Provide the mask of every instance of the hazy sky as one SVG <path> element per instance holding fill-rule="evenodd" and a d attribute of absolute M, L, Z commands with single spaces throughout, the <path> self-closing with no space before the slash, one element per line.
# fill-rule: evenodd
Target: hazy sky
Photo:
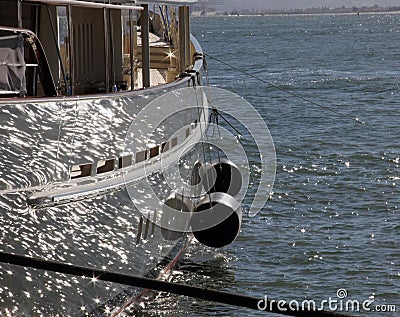
<path fill-rule="evenodd" d="M 225 0 L 225 5 L 231 8 L 250 8 L 263 9 L 261 8 L 270 9 L 293 8 L 303 8 L 323 6 L 332 7 L 347 6 L 345 7 L 358 6 L 369 6 L 377 4 L 381 6 L 400 6 L 400 0 Z"/>

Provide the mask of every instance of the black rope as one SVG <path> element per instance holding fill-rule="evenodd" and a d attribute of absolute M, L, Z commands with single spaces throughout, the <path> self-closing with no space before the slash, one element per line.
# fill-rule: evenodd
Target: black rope
<path fill-rule="evenodd" d="M 207 53 L 208 54 L 204 53 L 203 54 L 219 62 L 220 63 L 246 75 L 252 78 L 262 82 L 268 85 L 269 86 L 288 94 L 304 101 L 318 107 L 333 113 L 337 115 L 351 120 L 354 121 L 359 124 L 365 125 L 365 122 L 361 121 L 358 119 L 346 114 L 344 114 L 331 108 L 327 106 L 322 105 L 316 102 L 304 97 L 297 94 L 284 89 L 265 80 L 248 72 L 243 70 L 228 63 Z"/>
<path fill-rule="evenodd" d="M 158 291 L 171 293 L 229 305 L 243 307 L 260 311 L 258 307 L 260 298 L 209 289 L 157 280 L 148 278 L 116 273 L 52 261 L 41 259 L 37 259 L 25 256 L 0 252 L 0 262 L 15 265 L 65 274 L 81 277 L 95 278 L 98 280 L 110 282 Z M 293 310 L 288 304 L 278 305 L 278 301 L 262 299 L 264 311 L 267 312 L 296 317 L 351 317 L 350 315 L 334 312 L 303 309 L 301 310 Z"/>
<path fill-rule="evenodd" d="M 224 117 L 220 111 L 217 111 L 219 110 L 215 108 L 215 111 L 213 108 L 213 112 L 214 110 L 218 116 L 219 116 L 232 128 L 238 135 L 240 137 L 242 136 L 241 132 L 235 127 Z"/>

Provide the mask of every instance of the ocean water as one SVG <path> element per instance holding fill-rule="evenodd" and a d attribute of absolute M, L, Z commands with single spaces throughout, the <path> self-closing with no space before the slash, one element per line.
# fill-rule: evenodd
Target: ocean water
<path fill-rule="evenodd" d="M 373 305 L 395 305 L 398 312 L 348 312 L 354 315 L 371 316 L 396 316 L 400 310 L 400 189 L 400 151 L 399 146 L 400 124 L 400 14 L 364 14 L 358 15 L 312 15 L 244 17 L 201 17 L 192 19 L 192 32 L 198 39 L 206 53 L 257 76 L 270 83 L 278 89 L 249 77 L 208 57 L 209 84 L 232 91 L 249 101 L 260 113 L 268 125 L 275 144 L 277 159 L 277 173 L 272 195 L 264 209 L 255 217 L 244 216 L 241 234 L 234 244 L 216 251 L 194 244 L 174 272 L 174 280 L 194 285 L 220 289 L 263 298 L 293 300 L 313 299 L 318 304 L 331 298 L 339 301 L 338 290 L 346 291 L 347 296 L 341 300 L 374 301 Z M 164 295 L 144 310 L 143 316 L 264 316 L 269 314 L 172 295 Z M 329 111 L 323 107 L 360 120 L 363 124 Z M 312 104 L 290 94 L 295 94 L 321 105 Z M 245 210 L 251 202 L 252 188 L 248 199 L 244 203 Z M 253 147 L 247 145 L 250 155 Z"/>

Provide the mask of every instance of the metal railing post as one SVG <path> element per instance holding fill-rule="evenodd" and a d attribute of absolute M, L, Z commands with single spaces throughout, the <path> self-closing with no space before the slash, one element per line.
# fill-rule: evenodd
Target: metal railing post
<path fill-rule="evenodd" d="M 149 31 L 149 9 L 148 4 L 144 4 L 142 13 L 141 22 L 141 27 L 142 49 L 142 76 L 143 88 L 147 88 L 150 87 L 150 54 Z"/>

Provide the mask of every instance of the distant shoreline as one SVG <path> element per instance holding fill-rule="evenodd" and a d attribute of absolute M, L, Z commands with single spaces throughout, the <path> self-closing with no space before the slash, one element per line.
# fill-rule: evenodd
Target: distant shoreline
<path fill-rule="evenodd" d="M 257 17 L 266 16 L 264 17 L 273 16 L 308 16 L 341 15 L 349 15 L 354 16 L 359 14 L 355 13 L 339 12 L 332 12 L 330 13 L 286 13 L 252 14 L 245 14 L 229 15 L 231 14 L 225 15 L 221 14 L 201 15 L 193 15 L 192 13 L 191 17 L 197 17 L 201 18 L 206 17 L 218 17 L 216 18 L 222 17 L 220 18 L 227 17 Z M 382 11 L 380 12 L 363 12 L 358 15 L 385 14 L 400 14 L 400 11 Z"/>
<path fill-rule="evenodd" d="M 400 6 L 398 7 L 369 7 L 355 8 L 357 7 L 349 8 L 337 8 L 333 9 L 325 8 L 294 9 L 286 10 L 275 10 L 253 11 L 246 10 L 240 11 L 227 12 L 215 11 L 210 11 L 206 12 L 202 11 L 192 11 L 192 16 L 197 17 L 208 17 L 213 16 L 217 17 L 220 16 L 224 17 L 231 16 L 267 16 L 282 15 L 286 16 L 291 15 L 324 15 L 345 14 L 350 15 L 373 14 L 400 14 Z"/>

